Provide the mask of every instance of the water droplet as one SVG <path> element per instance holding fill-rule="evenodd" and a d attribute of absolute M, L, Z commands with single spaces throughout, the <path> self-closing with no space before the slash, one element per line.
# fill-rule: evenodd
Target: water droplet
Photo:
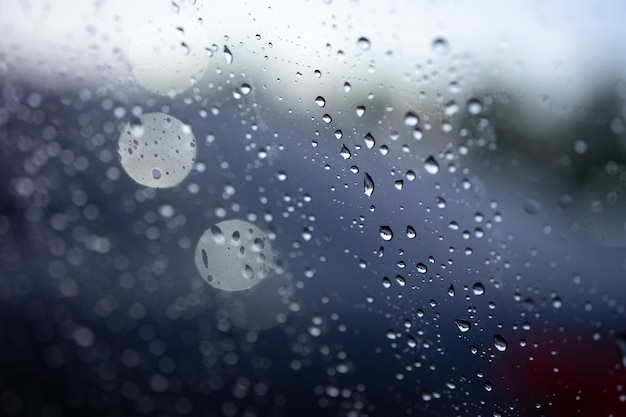
<path fill-rule="evenodd" d="M 532 215 L 536 214 L 541 211 L 541 207 L 542 207 L 541 203 L 537 200 L 532 198 L 530 198 L 525 201 L 524 206 L 524 211 L 529 214 Z"/>
<path fill-rule="evenodd" d="M 448 287 L 448 294 L 450 297 L 454 297 L 455 293 L 455 290 L 453 285 L 450 285 L 449 289 Z"/>
<path fill-rule="evenodd" d="M 433 51 L 439 54 L 444 54 L 448 52 L 450 48 L 448 41 L 444 38 L 439 37 L 441 38 L 435 38 L 432 43 L 432 47 Z"/>
<path fill-rule="evenodd" d="M 233 61 L 233 57 L 232 53 L 226 45 L 225 45 L 223 49 L 223 55 L 225 60 L 227 64 L 231 64 Z"/>
<path fill-rule="evenodd" d="M 392 240 L 393 236 L 393 232 L 389 226 L 380 226 L 379 231 L 380 236 L 383 240 L 388 241 Z"/>
<path fill-rule="evenodd" d="M 352 87 L 350 83 L 346 82 L 344 84 L 344 92 L 348 93 L 349 92 L 351 91 Z"/>
<path fill-rule="evenodd" d="M 507 342 L 501 335 L 497 334 L 494 337 L 493 342 L 494 340 L 494 346 L 495 346 L 497 350 L 502 352 L 506 350 L 508 346 Z"/>
<path fill-rule="evenodd" d="M 356 109 L 356 113 L 358 117 L 362 117 L 365 114 L 366 110 L 365 106 L 357 106 Z"/>
<path fill-rule="evenodd" d="M 371 44 L 368 38 L 364 37 L 360 37 L 357 42 L 358 48 L 364 51 L 367 50 L 369 50 L 371 46 Z"/>
<path fill-rule="evenodd" d="M 475 283 L 472 287 L 472 288 L 474 295 L 480 295 L 484 294 L 485 290 L 485 289 L 482 283 Z"/>
<path fill-rule="evenodd" d="M 464 333 L 470 330 L 471 328 L 471 324 L 469 321 L 460 319 L 458 319 L 454 321 L 460 331 L 463 333 Z"/>
<path fill-rule="evenodd" d="M 207 253 L 205 249 L 202 249 L 201 251 L 202 261 L 206 269 L 207 267 L 208 269 L 208 257 Z"/>
<path fill-rule="evenodd" d="M 394 183 L 394 187 L 398 190 L 402 190 L 404 184 L 403 180 L 396 180 Z"/>
<path fill-rule="evenodd" d="M 346 160 L 352 157 L 350 150 L 344 145 L 343 144 L 340 153 L 340 154 L 344 159 L 345 160 Z"/>
<path fill-rule="evenodd" d="M 324 107 L 326 105 L 326 101 L 325 101 L 324 97 L 320 96 L 318 96 L 315 100 L 316 105 L 319 107 Z"/>
<path fill-rule="evenodd" d="M 406 113 L 404 118 L 404 122 L 406 126 L 413 127 L 417 126 L 419 122 L 419 118 L 416 113 L 410 111 Z"/>
<path fill-rule="evenodd" d="M 471 99 L 467 101 L 467 110 L 470 115 L 477 115 L 481 113 L 482 111 L 482 104 L 478 99 L 474 98 Z"/>
<path fill-rule="evenodd" d="M 276 177 L 279 181 L 283 182 L 287 180 L 287 174 L 283 171 L 279 171 L 276 173 Z"/>
<path fill-rule="evenodd" d="M 412 226 L 408 225 L 406 230 L 407 238 L 412 239 L 414 239 L 416 236 L 416 232 L 414 228 Z"/>
<path fill-rule="evenodd" d="M 245 96 L 250 94 L 252 90 L 252 89 L 250 85 L 246 83 L 245 83 L 241 85 L 239 91 L 240 89 L 241 94 Z"/>
<path fill-rule="evenodd" d="M 336 129 L 335 134 L 336 139 L 340 140 L 343 136 L 343 134 L 341 130 L 337 130 Z"/>
<path fill-rule="evenodd" d="M 253 279 L 254 277 L 254 271 L 250 266 L 246 264 L 244 268 L 244 277 L 248 279 Z"/>
<path fill-rule="evenodd" d="M 438 173 L 439 171 L 439 165 L 435 159 L 431 154 L 425 161 L 424 165 L 425 167 L 426 172 L 433 175 Z"/>
<path fill-rule="evenodd" d="M 369 174 L 365 172 L 364 179 L 364 194 L 368 196 L 368 197 L 372 195 L 374 191 L 374 184 L 373 180 Z"/>
<path fill-rule="evenodd" d="M 417 263 L 416 266 L 418 272 L 424 274 L 427 272 L 427 266 L 423 263 L 419 262 L 421 263 Z"/>
<path fill-rule="evenodd" d="M 369 131 L 365 136 L 364 138 L 365 144 L 368 149 L 372 149 L 375 145 L 375 139 L 371 133 Z"/>
<path fill-rule="evenodd" d="M 392 284 L 388 277 L 384 277 L 382 281 L 383 287 L 387 289 L 391 287 Z"/>
<path fill-rule="evenodd" d="M 160 179 L 162 175 L 160 169 L 156 168 L 153 168 L 151 173 L 152 177 L 156 180 Z"/>
<path fill-rule="evenodd" d="M 451 116 L 457 113 L 460 109 L 459 105 L 454 101 L 450 101 L 445 105 L 444 112 L 447 116 Z"/>

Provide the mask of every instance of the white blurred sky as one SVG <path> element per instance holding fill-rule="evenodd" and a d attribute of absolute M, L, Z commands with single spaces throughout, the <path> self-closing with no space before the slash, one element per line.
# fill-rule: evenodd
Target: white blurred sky
<path fill-rule="evenodd" d="M 545 94 L 557 101 L 575 102 L 583 98 L 591 81 L 610 74 L 626 72 L 624 51 L 626 3 L 617 0 L 604 2 L 476 1 L 276 1 L 267 3 L 237 0 L 204 2 L 180 1 L 177 8 L 169 1 L 139 0 L 121 0 L 78 2 L 70 0 L 50 1 L 36 0 L 16 1 L 0 0 L 0 71 L 9 71 L 11 78 L 25 79 L 37 86 L 47 86 L 54 89 L 92 87 L 119 79 L 134 80 L 128 64 L 128 49 L 136 30 L 149 18 L 162 15 L 186 14 L 192 19 L 202 18 L 207 34 L 207 46 L 229 44 L 234 46 L 235 59 L 232 70 L 251 73 L 264 64 L 268 71 L 257 71 L 265 83 L 281 71 L 295 72 L 297 68 L 319 67 L 323 70 L 352 71 L 354 75 L 391 82 L 428 60 L 438 59 L 431 49 L 432 39 L 441 36 L 449 40 L 452 54 L 469 54 L 481 67 L 478 72 L 490 77 L 489 82 L 496 86 L 518 89 L 531 97 Z M 358 51 L 356 39 L 367 36 L 373 44 L 369 51 Z M 374 74 L 368 73 L 365 62 L 376 61 L 380 69 Z M 344 50 L 346 59 L 342 66 L 336 60 L 336 50 Z M 390 49 L 394 57 L 386 63 L 382 56 Z M 271 56 L 266 65 L 259 58 L 264 55 Z M 254 42 L 256 33 L 262 36 L 261 42 Z"/>

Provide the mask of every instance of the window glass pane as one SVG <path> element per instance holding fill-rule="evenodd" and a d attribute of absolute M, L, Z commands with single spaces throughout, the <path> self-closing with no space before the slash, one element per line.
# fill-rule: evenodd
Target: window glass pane
<path fill-rule="evenodd" d="M 0 415 L 68 415 L 257 416 L 318 415 L 339 416 L 626 416 L 626 108 L 625 5 L 618 1 L 602 2 L 330 1 L 147 1 L 43 2 L 0 2 L 0 314 Z"/>

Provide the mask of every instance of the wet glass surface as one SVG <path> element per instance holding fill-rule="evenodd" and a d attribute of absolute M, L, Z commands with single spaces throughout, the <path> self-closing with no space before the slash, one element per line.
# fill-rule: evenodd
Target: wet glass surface
<path fill-rule="evenodd" d="M 625 6 L 618 2 L 536 3 L 287 1 L 270 4 L 195 1 L 165 2 L 0 2 L 0 253 L 0 414 L 11 416 L 62 416 L 66 415 L 249 416 L 619 416 L 626 415 L 626 79 L 623 50 Z"/>

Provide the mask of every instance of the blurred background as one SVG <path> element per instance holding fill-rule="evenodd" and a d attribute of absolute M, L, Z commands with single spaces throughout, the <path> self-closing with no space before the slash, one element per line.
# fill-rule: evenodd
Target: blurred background
<path fill-rule="evenodd" d="M 626 91 L 624 50 L 626 5 L 621 2 L 371 1 L 155 1 L 36 2 L 0 2 L 0 307 L 0 411 L 6 416 L 288 416 L 620 416 L 626 414 Z"/>

